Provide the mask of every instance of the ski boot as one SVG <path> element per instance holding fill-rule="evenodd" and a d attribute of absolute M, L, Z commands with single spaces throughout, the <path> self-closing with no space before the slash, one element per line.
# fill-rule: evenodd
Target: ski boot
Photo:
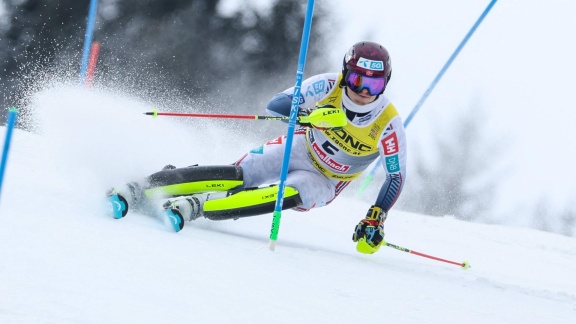
<path fill-rule="evenodd" d="M 118 219 L 122 218 L 126 215 L 128 211 L 129 205 L 123 195 L 113 188 L 106 193 L 108 201 L 110 205 L 110 212 L 113 218 Z"/>
<path fill-rule="evenodd" d="M 137 207 L 142 204 L 145 199 L 144 193 L 139 184 L 135 182 L 132 182 L 118 188 L 112 188 L 107 191 L 107 199 L 110 205 L 110 212 L 113 218 L 118 219 L 125 217 L 129 210 L 129 208 L 133 208 Z"/>
<path fill-rule="evenodd" d="M 277 186 L 273 185 L 268 187 L 260 188 L 252 188 L 246 189 L 236 192 L 229 191 L 225 192 L 215 192 L 195 194 L 188 196 L 179 197 L 168 201 L 163 205 L 165 218 L 164 221 L 176 232 L 182 230 L 185 221 L 191 221 L 201 217 L 216 221 L 234 219 L 234 220 L 245 217 L 259 215 L 273 212 L 275 208 L 277 190 Z M 291 187 L 286 187 L 283 209 L 293 208 L 298 206 L 303 203 L 297 190 Z"/>
<path fill-rule="evenodd" d="M 176 232 L 178 232 L 183 229 L 185 221 L 191 221 L 203 216 L 202 206 L 206 200 L 206 195 L 201 194 L 191 195 L 193 196 L 180 197 L 174 200 L 170 200 L 164 203 L 163 207 L 165 216 L 164 221 L 168 226 Z"/>

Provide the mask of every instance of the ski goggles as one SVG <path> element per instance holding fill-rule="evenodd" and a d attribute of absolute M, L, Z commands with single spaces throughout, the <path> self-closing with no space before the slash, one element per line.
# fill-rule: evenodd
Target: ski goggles
<path fill-rule="evenodd" d="M 363 89 L 367 89 L 371 96 L 375 96 L 381 94 L 385 87 L 386 83 L 386 79 L 384 78 L 369 77 L 353 72 L 349 72 L 346 76 L 346 83 L 349 89 L 350 89 L 356 93 L 360 93 Z"/>

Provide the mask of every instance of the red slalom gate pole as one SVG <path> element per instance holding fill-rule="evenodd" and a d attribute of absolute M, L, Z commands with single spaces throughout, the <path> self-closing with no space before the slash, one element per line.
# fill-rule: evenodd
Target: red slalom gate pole
<path fill-rule="evenodd" d="M 471 267 L 469 263 L 467 261 L 459 262 L 452 261 L 445 259 L 433 256 L 402 247 L 386 242 L 385 241 L 385 245 L 392 248 L 405 252 L 413 254 L 431 259 L 451 264 L 460 266 L 463 270 L 467 270 Z"/>
<path fill-rule="evenodd" d="M 90 54 L 89 62 L 85 84 L 86 86 L 90 87 L 92 83 L 94 73 L 96 69 L 96 65 L 99 53 L 100 48 L 100 44 L 98 42 L 94 42 L 91 47 Z"/>

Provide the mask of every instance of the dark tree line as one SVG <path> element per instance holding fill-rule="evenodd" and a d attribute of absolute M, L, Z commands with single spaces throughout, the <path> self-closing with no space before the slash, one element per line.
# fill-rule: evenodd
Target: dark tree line
<path fill-rule="evenodd" d="M 196 100 L 217 96 L 222 102 L 233 102 L 242 110 L 259 103 L 245 102 L 244 90 L 250 88 L 252 92 L 260 92 L 268 98 L 272 89 L 279 90 L 286 86 L 286 80 L 295 74 L 307 1 L 295 0 L 275 1 L 269 15 L 263 15 L 252 9 L 239 11 L 231 16 L 223 16 L 218 12 L 218 0 L 100 0 L 93 39 L 101 43 L 96 82 L 100 81 L 153 94 L 170 92 Z M 5 0 L 7 22 L 0 30 L 0 93 L 4 106 L 24 104 L 26 89 L 41 72 L 45 74 L 46 69 L 65 71 L 72 77 L 79 71 L 90 0 Z M 324 13 L 321 6 L 316 5 L 308 65 L 322 71 L 320 49 L 323 45 L 320 32 Z"/>

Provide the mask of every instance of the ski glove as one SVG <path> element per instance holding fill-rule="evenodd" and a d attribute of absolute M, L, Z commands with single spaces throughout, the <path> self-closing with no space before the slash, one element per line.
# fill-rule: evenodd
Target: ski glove
<path fill-rule="evenodd" d="M 368 211 L 365 219 L 361 220 L 355 228 L 352 240 L 357 243 L 357 251 L 366 254 L 371 254 L 377 252 L 382 244 L 384 243 L 384 223 L 387 213 L 377 206 L 373 205 Z"/>
<path fill-rule="evenodd" d="M 312 127 L 323 130 L 325 129 L 338 130 L 342 129 L 347 123 L 347 119 L 343 110 L 330 105 L 325 105 L 321 106 L 317 106 L 313 109 L 299 108 L 298 115 L 298 124 L 307 127 Z"/>
<path fill-rule="evenodd" d="M 305 127 L 313 127 L 311 123 L 309 122 L 303 122 L 302 120 L 306 119 L 304 118 L 299 118 L 302 117 L 308 117 L 313 110 L 308 108 L 303 108 L 299 107 L 298 114 L 298 124 Z"/>

